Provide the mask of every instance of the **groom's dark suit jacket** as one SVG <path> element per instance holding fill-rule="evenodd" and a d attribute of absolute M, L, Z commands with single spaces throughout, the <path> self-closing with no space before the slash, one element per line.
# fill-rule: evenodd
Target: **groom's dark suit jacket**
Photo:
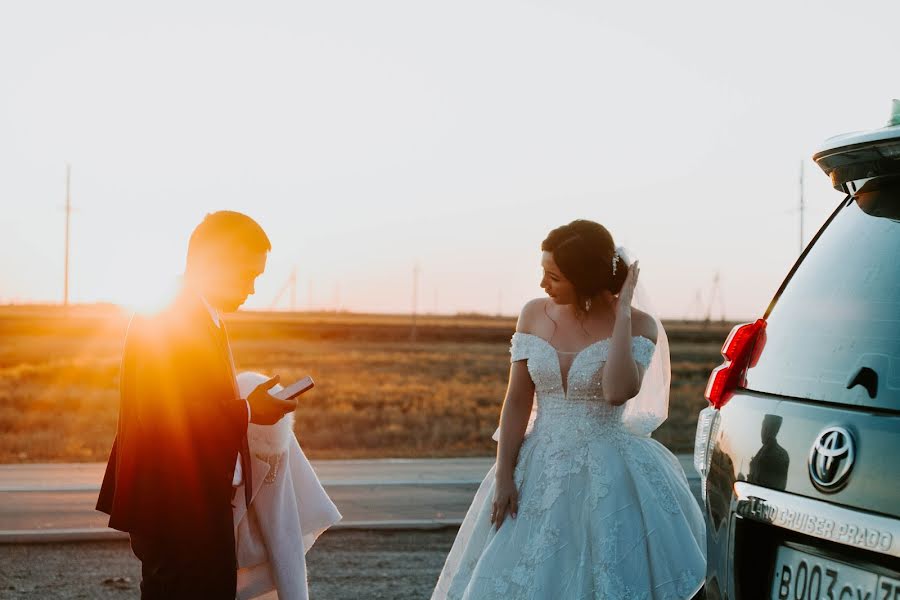
<path fill-rule="evenodd" d="M 129 532 L 161 555 L 160 560 L 195 562 L 198 556 L 217 556 L 222 569 L 231 569 L 232 579 L 236 568 L 232 504 L 232 482 L 237 455 L 248 459 L 245 449 L 248 421 L 247 406 L 238 393 L 224 329 L 217 328 L 200 297 L 184 291 L 170 307 L 153 317 L 134 316 L 128 328 L 122 360 L 119 417 L 117 431 L 96 508 L 110 515 L 109 527 Z M 244 475 L 249 477 L 250 469 L 244 461 Z"/>

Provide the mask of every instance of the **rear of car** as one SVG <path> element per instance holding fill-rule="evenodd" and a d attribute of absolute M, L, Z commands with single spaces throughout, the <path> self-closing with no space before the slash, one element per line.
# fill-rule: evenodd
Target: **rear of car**
<path fill-rule="evenodd" d="M 708 599 L 900 600 L 900 125 L 872 132 L 832 139 L 814 158 L 846 196 L 791 270 L 761 320 L 735 328 L 723 347 L 724 364 L 712 373 L 707 391 L 710 406 L 699 415 L 694 464 L 700 474 L 708 534 L 708 565 L 706 593 Z"/>

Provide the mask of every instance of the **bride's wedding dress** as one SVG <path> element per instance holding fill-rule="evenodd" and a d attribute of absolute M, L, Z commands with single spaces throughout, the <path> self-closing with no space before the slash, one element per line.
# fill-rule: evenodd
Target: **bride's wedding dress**
<path fill-rule="evenodd" d="M 701 587 L 705 574 L 705 532 L 703 518 L 678 461 L 665 447 L 647 435 L 635 435 L 622 421 L 626 405 L 615 407 L 602 397 L 602 367 L 607 357 L 609 340 L 601 340 L 576 353 L 560 353 L 542 337 L 518 332 L 512 337 L 511 361 L 525 360 L 536 391 L 536 418 L 521 447 L 513 476 L 520 495 L 517 518 L 507 517 L 498 531 L 489 523 L 495 478 L 493 467 L 478 490 L 444 566 L 432 599 L 683 600 L 691 598 Z M 632 355 L 646 369 L 654 352 L 654 343 L 640 336 L 632 339 Z"/>

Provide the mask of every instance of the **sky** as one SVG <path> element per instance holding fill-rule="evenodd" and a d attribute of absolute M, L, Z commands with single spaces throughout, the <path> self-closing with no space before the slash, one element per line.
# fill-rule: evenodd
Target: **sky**
<path fill-rule="evenodd" d="M 0 302 L 60 302 L 63 294 L 66 164 L 71 164 L 71 300 L 139 305 L 157 296 L 182 272 L 188 236 L 206 213 L 221 209 L 244 211 L 266 228 L 274 248 L 248 308 L 269 309 L 296 267 L 296 308 L 408 313 L 413 307 L 414 268 L 419 267 L 417 311 L 516 314 L 526 300 L 540 295 L 540 243 L 550 229 L 579 217 L 599 221 L 641 261 L 641 279 L 661 316 L 752 318 L 760 316 L 799 252 L 799 171 L 804 167 L 807 242 L 842 198 L 809 158 L 830 135 L 884 126 L 900 89 L 896 66 L 900 2 L 535 2 L 502 0 L 269 2 L 188 1 L 143 3 L 40 1 L 0 3 Z M 288 292 L 275 307 L 289 309 Z"/>

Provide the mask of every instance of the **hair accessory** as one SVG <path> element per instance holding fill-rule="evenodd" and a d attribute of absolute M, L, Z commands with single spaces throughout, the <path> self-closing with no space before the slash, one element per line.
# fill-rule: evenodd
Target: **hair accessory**
<path fill-rule="evenodd" d="M 614 276 L 616 273 L 617 268 L 617 264 L 620 258 L 620 255 L 617 248 L 614 252 L 612 259 L 612 275 Z"/>

